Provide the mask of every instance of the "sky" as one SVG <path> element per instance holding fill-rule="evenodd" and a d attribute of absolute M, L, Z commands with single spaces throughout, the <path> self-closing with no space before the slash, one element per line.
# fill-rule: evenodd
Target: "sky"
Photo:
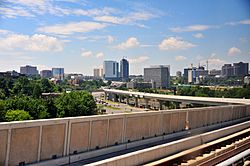
<path fill-rule="evenodd" d="M 114 60 L 119 62 L 124 57 L 130 61 L 130 74 L 143 74 L 143 68 L 153 65 L 170 65 L 171 74 L 174 75 L 177 70 L 181 71 L 192 64 L 195 66 L 208 64 L 209 69 L 220 69 L 223 64 L 243 61 L 250 63 L 250 0 L 136 0 L 31 0 L 0 0 L 0 71 L 7 71 L 14 70 L 19 71 L 21 65 L 33 65 L 37 66 L 39 70 L 50 69 L 53 67 L 64 67 L 66 73 L 81 73 L 85 75 L 93 75 L 93 68 L 101 67 L 104 60 Z"/>

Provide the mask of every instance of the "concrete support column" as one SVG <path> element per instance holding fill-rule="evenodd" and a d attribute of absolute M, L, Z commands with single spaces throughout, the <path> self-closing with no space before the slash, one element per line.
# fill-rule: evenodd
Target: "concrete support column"
<path fill-rule="evenodd" d="M 113 100 L 114 102 L 118 102 L 118 98 L 116 94 L 113 94 Z"/>
<path fill-rule="evenodd" d="M 126 104 L 129 105 L 129 96 L 126 96 Z"/>
<path fill-rule="evenodd" d="M 149 99 L 145 99 L 147 98 L 143 99 L 145 100 L 145 108 L 147 108 L 148 110 L 149 106 Z"/>
<path fill-rule="evenodd" d="M 122 95 L 119 95 L 118 100 L 121 104 L 122 101 Z"/>
<path fill-rule="evenodd" d="M 107 100 L 113 101 L 112 100 L 113 94 L 109 93 L 107 93 Z"/>
<path fill-rule="evenodd" d="M 138 99 L 139 98 L 135 97 L 135 107 L 138 107 Z"/>
<path fill-rule="evenodd" d="M 107 93 L 105 91 L 104 96 L 104 100 L 107 100 Z"/>

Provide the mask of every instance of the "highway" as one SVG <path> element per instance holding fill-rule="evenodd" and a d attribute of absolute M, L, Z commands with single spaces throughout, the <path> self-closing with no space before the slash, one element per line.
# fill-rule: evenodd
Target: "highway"
<path fill-rule="evenodd" d="M 104 92 L 114 94 L 127 96 L 134 97 L 149 99 L 156 99 L 166 101 L 185 102 L 190 103 L 205 104 L 212 105 L 216 105 L 235 104 L 250 105 L 250 99 L 246 99 L 230 98 L 223 98 L 207 97 L 203 97 L 185 96 L 172 95 L 156 94 L 150 93 L 136 92 L 120 90 L 112 89 L 103 89 Z"/>

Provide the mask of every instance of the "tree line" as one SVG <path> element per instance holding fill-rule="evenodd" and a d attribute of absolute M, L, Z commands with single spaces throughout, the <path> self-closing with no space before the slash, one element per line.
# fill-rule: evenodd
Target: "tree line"
<path fill-rule="evenodd" d="M 21 77 L 17 78 L 9 77 L 0 77 L 0 122 L 6 121 L 27 120 L 35 119 L 54 118 L 68 117 L 77 116 L 92 115 L 97 113 L 97 108 L 93 96 L 89 92 L 81 90 L 82 91 L 73 91 L 70 93 L 65 93 L 63 86 L 53 84 L 47 79 L 31 79 L 27 77 Z M 41 93 L 49 93 L 51 92 L 61 92 L 61 95 L 57 97 L 50 97 L 43 98 Z M 95 87 L 97 85 L 94 83 Z"/>
<path fill-rule="evenodd" d="M 177 95 L 190 96 L 210 97 L 217 97 L 234 98 L 243 98 L 250 99 L 250 88 L 249 86 L 241 87 L 243 88 L 238 87 L 236 88 L 220 89 L 214 90 L 216 89 L 211 89 L 207 87 L 193 86 L 189 86 L 185 87 L 178 87 L 177 90 Z"/>

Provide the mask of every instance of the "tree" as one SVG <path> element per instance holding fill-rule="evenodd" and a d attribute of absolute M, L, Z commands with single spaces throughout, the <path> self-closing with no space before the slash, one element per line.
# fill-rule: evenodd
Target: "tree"
<path fill-rule="evenodd" d="M 30 95 L 32 94 L 32 90 L 29 79 L 26 77 L 20 77 L 15 81 L 13 89 L 14 94 L 19 94 L 19 95 L 21 94 Z"/>
<path fill-rule="evenodd" d="M 4 91 L 1 89 L 0 90 L 0 99 L 5 99 L 6 96 L 5 95 Z"/>
<path fill-rule="evenodd" d="M 25 96 L 18 96 L 20 97 L 10 98 L 6 100 L 5 101 L 5 110 L 22 110 L 26 111 L 35 119 L 39 119 L 48 118 L 47 108 L 43 99 L 35 99 L 31 97 Z"/>
<path fill-rule="evenodd" d="M 6 113 L 5 108 L 4 101 L 0 100 L 0 122 L 4 121 L 4 118 Z"/>
<path fill-rule="evenodd" d="M 8 110 L 5 115 L 5 121 L 9 121 L 7 122 L 14 121 L 18 121 L 27 120 L 31 120 L 32 118 L 29 114 L 29 113 L 23 110 Z"/>
<path fill-rule="evenodd" d="M 0 77 L 0 88 L 2 95 L 1 93 L 2 98 L 3 96 L 5 97 L 9 97 L 11 95 L 11 91 L 13 84 L 13 79 L 8 77 Z"/>
<path fill-rule="evenodd" d="M 41 88 L 42 92 L 46 93 L 53 92 L 54 87 L 53 86 L 51 83 L 50 81 L 49 83 L 49 80 L 45 78 L 44 78 L 40 80 L 42 81 L 41 82 L 40 85 L 41 83 Z"/>
<path fill-rule="evenodd" d="M 107 85 L 111 85 L 112 81 L 109 80 L 107 83 Z"/>
<path fill-rule="evenodd" d="M 57 116 L 57 107 L 56 107 L 54 98 L 50 97 L 48 98 L 47 98 L 45 103 L 47 110 L 49 118 L 56 118 Z"/>
<path fill-rule="evenodd" d="M 75 92 L 67 93 L 63 93 L 60 97 L 56 99 L 56 104 L 58 111 L 58 116 L 61 117 L 70 117 L 77 116 L 92 115 L 97 113 L 96 106 L 96 104 L 92 95 L 86 92 L 82 91 L 73 91 Z"/>
<path fill-rule="evenodd" d="M 41 97 L 42 92 L 41 87 L 37 84 L 36 84 L 33 89 L 33 91 L 32 95 L 34 98 L 38 98 Z"/>

